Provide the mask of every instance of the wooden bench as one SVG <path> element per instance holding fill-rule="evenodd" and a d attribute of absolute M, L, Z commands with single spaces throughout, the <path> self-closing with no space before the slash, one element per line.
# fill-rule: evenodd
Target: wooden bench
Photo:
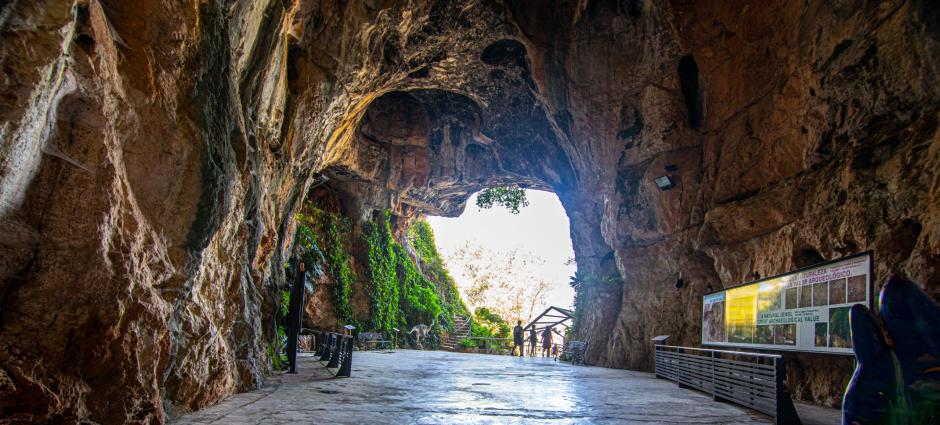
<path fill-rule="evenodd" d="M 583 341 L 566 341 L 561 355 L 567 357 L 573 365 L 584 364 L 584 358 L 587 347 L 587 343 Z"/>
<path fill-rule="evenodd" d="M 385 339 L 383 334 L 379 332 L 361 332 L 358 337 L 359 347 L 361 349 L 382 349 L 391 348 L 393 344 L 393 341 Z"/>

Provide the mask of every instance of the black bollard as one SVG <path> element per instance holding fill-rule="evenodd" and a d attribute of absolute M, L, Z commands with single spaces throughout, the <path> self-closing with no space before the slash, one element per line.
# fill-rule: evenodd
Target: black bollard
<path fill-rule="evenodd" d="M 336 334 L 331 332 L 325 334 L 324 344 L 321 350 L 320 361 L 328 361 L 330 358 L 332 352 L 332 348 L 335 340 Z"/>
<path fill-rule="evenodd" d="M 343 355 L 340 364 L 339 369 L 336 376 L 341 377 L 351 377 L 351 368 L 353 348 L 353 342 L 351 337 L 349 337 L 347 343 L 344 348 L 342 352 Z"/>
<path fill-rule="evenodd" d="M 326 367 L 331 368 L 335 368 L 339 366 L 339 362 L 343 347 L 344 347 L 347 336 L 343 335 L 336 335 L 336 340 L 335 344 L 331 348 L 331 352 L 330 356 L 329 361 Z"/>

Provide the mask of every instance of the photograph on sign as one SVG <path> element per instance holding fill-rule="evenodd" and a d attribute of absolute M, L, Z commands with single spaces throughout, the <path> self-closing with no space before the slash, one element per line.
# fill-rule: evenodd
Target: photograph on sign
<path fill-rule="evenodd" d="M 703 297 L 702 330 L 702 344 L 737 347 L 846 354 L 853 354 L 849 323 L 849 310 L 853 304 L 862 304 L 871 307 L 872 255 L 868 252 L 832 261 L 708 294 Z"/>

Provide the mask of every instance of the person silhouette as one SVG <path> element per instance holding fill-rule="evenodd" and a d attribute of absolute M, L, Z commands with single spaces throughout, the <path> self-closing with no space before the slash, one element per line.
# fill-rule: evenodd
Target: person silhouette
<path fill-rule="evenodd" d="M 537 334 L 534 324 L 529 331 L 529 343 L 530 349 L 529 356 L 536 356 L 537 340 Z"/>
<path fill-rule="evenodd" d="M 549 326 L 545 328 L 542 334 L 542 340 L 543 356 L 547 357 L 551 356 L 551 352 L 552 342 L 553 334 L 552 336 L 553 326 Z"/>
<path fill-rule="evenodd" d="M 520 357 L 524 355 L 523 329 L 521 325 L 521 320 L 518 320 L 516 325 L 513 330 L 513 341 L 514 343 L 511 351 L 511 355 L 515 356 L 516 349 L 518 346 Z"/>

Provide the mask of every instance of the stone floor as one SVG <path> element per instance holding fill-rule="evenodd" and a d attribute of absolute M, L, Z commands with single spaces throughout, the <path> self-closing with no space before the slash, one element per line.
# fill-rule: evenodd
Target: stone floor
<path fill-rule="evenodd" d="M 177 418 L 175 424 L 270 424 L 293 423 L 338 424 L 535 424 L 651 423 L 660 424 L 772 424 L 770 418 L 730 404 L 716 402 L 704 394 L 679 388 L 674 383 L 656 379 L 649 373 L 571 365 L 546 359 L 429 351 L 396 350 L 392 351 L 355 352 L 352 378 L 334 378 L 311 357 L 302 357 L 297 375 L 277 375 L 258 391 L 235 395 L 215 406 Z M 816 420 L 803 423 L 838 423 L 838 412 L 831 409 L 815 409 Z"/>

